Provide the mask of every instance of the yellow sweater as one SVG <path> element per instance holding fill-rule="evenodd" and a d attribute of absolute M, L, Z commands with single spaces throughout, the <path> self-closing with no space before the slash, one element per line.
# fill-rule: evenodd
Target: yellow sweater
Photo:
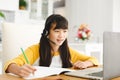
<path fill-rule="evenodd" d="M 71 62 L 74 63 L 79 60 L 84 61 L 89 60 L 89 61 L 93 62 L 94 65 L 98 65 L 98 62 L 96 58 L 95 57 L 87 56 L 76 51 L 71 48 L 70 48 Z M 29 47 L 25 50 L 25 53 L 28 58 L 29 61 L 31 65 L 35 63 L 34 62 L 39 58 L 39 45 L 37 44 L 35 45 L 33 45 Z M 21 53 L 22 54 L 17 57 L 13 59 L 8 61 L 9 62 L 6 62 L 4 66 L 4 70 L 6 70 L 9 65 L 9 64 L 14 63 L 18 64 L 17 65 L 21 66 L 27 63 L 26 62 L 26 61 L 23 54 Z M 55 56 L 59 56 L 59 52 L 55 52 L 54 55 Z"/>

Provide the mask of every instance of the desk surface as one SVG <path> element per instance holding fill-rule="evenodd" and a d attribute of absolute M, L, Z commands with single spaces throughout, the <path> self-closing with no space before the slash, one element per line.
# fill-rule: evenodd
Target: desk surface
<path fill-rule="evenodd" d="M 51 76 L 42 78 L 30 79 L 28 80 L 90 80 L 88 79 L 77 77 L 69 76 L 62 74 L 63 75 Z M 14 75 L 11 75 L 6 73 L 4 74 L 0 74 L 0 80 L 24 80 L 24 79 Z M 120 80 L 120 77 L 116 78 L 110 80 Z M 100 67 L 101 67 L 101 66 L 100 65 Z"/>
<path fill-rule="evenodd" d="M 51 76 L 42 78 L 32 79 L 30 80 L 90 80 L 88 79 L 77 77 L 69 76 L 62 74 L 63 75 Z M 8 74 L 7 73 L 5 74 L 1 74 L 0 76 L 0 80 L 24 80 L 24 79 L 17 76 Z M 101 67 L 101 66 L 100 65 L 100 67 Z"/>
<path fill-rule="evenodd" d="M 88 80 L 90 79 L 86 79 L 75 77 L 63 75 L 60 75 L 56 76 L 51 76 L 42 78 L 32 79 L 30 80 Z M 7 74 L 3 74 L 1 75 L 0 76 L 0 80 L 24 80 L 24 79 L 19 77 Z"/>
<path fill-rule="evenodd" d="M 87 79 L 75 77 L 63 75 L 60 75 L 56 76 L 51 76 L 42 78 L 32 79 L 30 80 L 90 80 L 88 79 Z M 0 76 L 0 80 L 24 80 L 24 79 L 19 77 L 7 74 L 1 74 Z M 110 80 L 120 80 L 120 77 L 116 78 Z"/>

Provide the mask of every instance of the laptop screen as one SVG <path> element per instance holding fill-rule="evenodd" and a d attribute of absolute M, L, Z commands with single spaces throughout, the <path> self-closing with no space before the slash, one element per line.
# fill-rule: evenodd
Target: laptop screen
<path fill-rule="evenodd" d="M 104 32 L 103 37 L 103 65 L 104 73 L 103 71 L 104 75 L 103 73 L 104 77 L 104 80 L 108 80 L 112 78 L 120 76 L 120 63 L 119 65 L 120 59 L 120 32 Z"/>

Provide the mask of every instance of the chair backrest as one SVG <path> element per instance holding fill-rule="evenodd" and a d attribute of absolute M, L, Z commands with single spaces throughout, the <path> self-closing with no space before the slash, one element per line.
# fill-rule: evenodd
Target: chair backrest
<path fill-rule="evenodd" d="M 21 52 L 20 48 L 23 47 L 21 48 L 25 49 L 29 46 L 34 44 L 39 43 L 39 42 L 43 28 L 44 28 L 44 24 L 43 23 L 39 24 L 25 24 L 13 23 L 9 23 L 5 22 L 4 24 L 3 22 L 2 31 L 2 44 L 3 52 L 2 57 L 3 55 L 2 61 L 3 59 L 3 66 L 6 61 L 11 59 L 19 55 Z"/>

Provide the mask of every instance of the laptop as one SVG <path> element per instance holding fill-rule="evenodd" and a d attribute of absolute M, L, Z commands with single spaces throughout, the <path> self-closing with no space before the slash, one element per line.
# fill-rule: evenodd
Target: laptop
<path fill-rule="evenodd" d="M 89 79 L 102 80 L 109 80 L 113 78 L 118 77 L 120 76 L 120 32 L 104 32 L 103 35 L 103 68 L 97 67 L 99 68 L 95 67 L 97 68 L 89 68 L 82 70 L 78 70 L 66 73 L 64 74 L 72 76 L 87 78 Z"/>

